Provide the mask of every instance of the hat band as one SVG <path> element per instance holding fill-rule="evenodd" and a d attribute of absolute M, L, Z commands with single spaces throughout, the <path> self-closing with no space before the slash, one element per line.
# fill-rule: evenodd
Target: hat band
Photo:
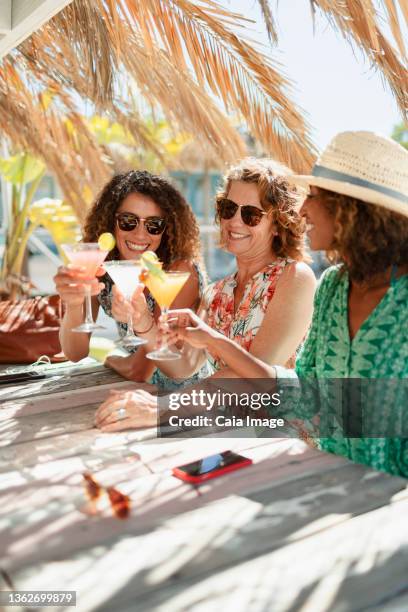
<path fill-rule="evenodd" d="M 312 171 L 312 176 L 325 178 L 342 182 L 346 182 L 357 186 L 370 189 L 374 191 L 380 192 L 386 195 L 408 204 L 408 196 L 403 193 L 375 183 L 344 173 L 336 171 L 320 165 L 315 165 Z"/>

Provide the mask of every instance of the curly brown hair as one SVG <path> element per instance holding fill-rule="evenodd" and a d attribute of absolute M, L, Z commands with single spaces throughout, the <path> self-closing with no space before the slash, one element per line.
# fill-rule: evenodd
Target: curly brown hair
<path fill-rule="evenodd" d="M 88 213 L 83 230 L 83 241 L 88 242 L 96 242 L 101 234 L 105 232 L 115 233 L 115 214 L 123 201 L 130 193 L 138 193 L 149 197 L 159 206 L 166 221 L 166 225 L 157 254 L 165 269 L 175 262 L 181 260 L 193 261 L 200 259 L 200 241 L 198 224 L 191 208 L 183 196 L 166 178 L 143 171 L 138 170 L 116 175 L 104 187 Z M 108 254 L 108 259 L 120 259 L 120 254 L 116 247 Z"/>
<path fill-rule="evenodd" d="M 400 266 L 408 265 L 408 219 L 404 216 L 376 205 L 364 202 L 355 198 L 318 188 L 319 193 L 326 208 L 334 218 L 334 242 L 327 256 L 331 263 L 343 263 L 343 271 L 347 270 L 351 278 L 357 282 L 362 282 L 384 272 L 393 265 Z"/>
<path fill-rule="evenodd" d="M 291 258 L 296 261 L 309 261 L 310 259 L 305 253 L 305 235 L 304 222 L 299 213 L 299 196 L 295 187 L 290 184 L 290 176 L 282 176 L 289 171 L 272 160 L 266 159 L 246 158 L 237 165 L 229 169 L 223 178 L 223 187 L 217 194 L 217 200 L 227 197 L 232 181 L 239 181 L 256 184 L 258 186 L 260 202 L 264 210 L 270 214 L 272 220 L 276 227 L 277 234 L 273 236 L 271 246 L 274 254 L 282 258 Z M 217 223 L 221 222 L 217 212 L 215 218 Z"/>

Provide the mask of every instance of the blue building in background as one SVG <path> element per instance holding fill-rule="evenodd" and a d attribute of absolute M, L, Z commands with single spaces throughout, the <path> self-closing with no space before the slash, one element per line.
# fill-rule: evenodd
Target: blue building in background
<path fill-rule="evenodd" d="M 213 171 L 198 171 L 194 172 L 180 171 L 172 171 L 171 176 L 186 199 L 190 204 L 199 222 L 203 254 L 208 274 L 211 280 L 218 280 L 235 270 L 235 258 L 218 247 L 219 239 L 219 230 L 215 222 L 215 195 L 221 185 L 221 173 Z"/>

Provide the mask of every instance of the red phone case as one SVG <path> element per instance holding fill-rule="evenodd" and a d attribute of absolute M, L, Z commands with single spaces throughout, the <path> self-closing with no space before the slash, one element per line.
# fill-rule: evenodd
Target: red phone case
<path fill-rule="evenodd" d="M 238 463 L 229 465 L 218 469 L 208 473 L 196 476 L 190 475 L 183 471 L 179 468 L 173 468 L 172 472 L 174 476 L 182 480 L 190 483 L 197 484 L 210 479 L 215 478 L 222 475 L 239 469 L 253 464 L 252 460 L 249 458 L 245 458 L 245 460 Z"/>

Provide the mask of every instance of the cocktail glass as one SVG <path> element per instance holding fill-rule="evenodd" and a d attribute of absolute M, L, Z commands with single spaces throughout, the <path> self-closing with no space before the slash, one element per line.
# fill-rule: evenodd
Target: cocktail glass
<path fill-rule="evenodd" d="M 91 289 L 90 284 L 95 277 L 97 269 L 104 261 L 109 251 L 102 251 L 97 243 L 77 243 L 75 244 L 62 244 L 61 246 L 66 256 L 71 263 L 77 266 L 81 266 L 85 268 L 83 281 L 85 289 L 85 319 L 84 323 L 77 327 L 72 329 L 72 331 L 79 332 L 91 332 L 95 330 L 104 329 L 104 327 L 94 322 L 92 314 Z"/>
<path fill-rule="evenodd" d="M 190 272 L 165 272 L 164 277 L 157 275 L 149 274 L 144 282 L 147 287 L 160 307 L 165 320 L 167 319 L 170 307 L 173 302 L 190 276 Z M 168 346 L 165 340 L 160 348 L 145 355 L 149 358 L 156 361 L 165 360 L 173 360 L 181 358 L 181 352 L 171 350 Z"/>
<path fill-rule="evenodd" d="M 117 287 L 122 292 L 129 303 L 131 303 L 131 298 L 137 287 L 141 284 L 139 278 L 141 270 L 141 264 L 140 259 L 136 260 L 131 260 L 109 261 L 104 264 L 105 268 Z M 119 344 L 123 345 L 125 348 L 131 346 L 138 346 L 146 343 L 147 341 L 135 335 L 133 328 L 132 312 L 130 310 L 128 317 L 126 334 L 121 340 Z"/>

